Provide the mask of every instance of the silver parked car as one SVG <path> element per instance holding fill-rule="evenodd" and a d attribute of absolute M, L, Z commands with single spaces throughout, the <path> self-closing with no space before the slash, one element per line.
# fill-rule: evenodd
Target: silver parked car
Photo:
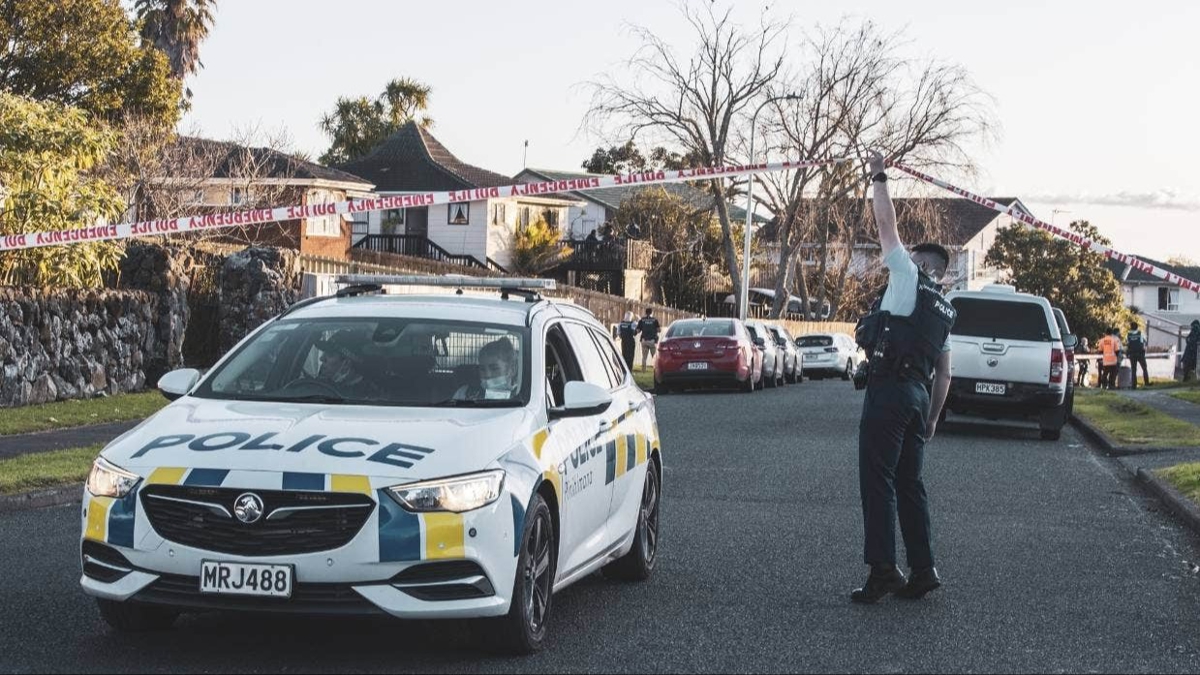
<path fill-rule="evenodd" d="M 784 326 L 777 324 L 768 324 L 767 327 L 774 338 L 777 345 L 784 355 L 784 381 L 788 383 L 796 383 L 802 380 L 801 356 L 798 348 L 795 343 L 794 339 Z"/>
<path fill-rule="evenodd" d="M 773 387 L 781 386 L 784 382 L 784 356 L 783 352 L 776 343 L 774 337 L 763 322 L 756 320 L 746 320 L 745 325 L 755 343 L 761 350 L 763 354 L 762 367 L 762 380 L 766 386 Z"/>
<path fill-rule="evenodd" d="M 796 339 L 796 344 L 803 356 L 803 374 L 813 377 L 841 376 L 845 380 L 850 380 L 856 368 L 866 358 L 851 336 L 841 333 L 814 333 L 803 335 Z"/>

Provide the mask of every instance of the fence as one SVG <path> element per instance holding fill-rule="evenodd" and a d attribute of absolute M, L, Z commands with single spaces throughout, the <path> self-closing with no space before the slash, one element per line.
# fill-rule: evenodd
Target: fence
<path fill-rule="evenodd" d="M 316 256 L 301 256 L 301 267 L 303 272 L 321 275 L 360 274 L 431 274 L 435 275 L 454 274 L 460 275 L 500 277 L 505 275 L 485 270 L 473 269 L 468 270 L 459 265 L 400 255 L 358 250 L 352 250 L 350 261 Z M 693 317 L 694 313 L 659 305 L 647 304 L 620 297 L 563 284 L 559 284 L 555 290 L 545 292 L 545 296 L 572 302 L 591 311 L 600 322 L 608 326 L 621 322 L 625 312 L 631 311 L 639 318 L 647 307 L 652 308 L 659 321 L 665 325 L 682 318 Z"/>

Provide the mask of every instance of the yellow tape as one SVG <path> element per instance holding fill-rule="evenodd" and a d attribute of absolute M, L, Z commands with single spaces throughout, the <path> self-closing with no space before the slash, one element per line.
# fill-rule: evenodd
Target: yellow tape
<path fill-rule="evenodd" d="M 178 485 L 182 480 L 187 470 L 183 468 L 162 467 L 154 470 L 146 480 L 146 484 Z"/>
<path fill-rule="evenodd" d="M 548 438 L 549 433 L 549 429 L 542 429 L 535 434 L 533 438 L 533 450 L 536 458 L 540 460 L 541 458 L 542 450 L 545 443 Z"/>
<path fill-rule="evenodd" d="M 87 522 L 85 533 L 85 538 L 93 541 L 106 542 L 108 514 L 114 499 L 110 497 L 92 497 L 88 507 Z"/>
<path fill-rule="evenodd" d="M 619 478 L 626 473 L 628 457 L 627 453 L 628 444 L 625 436 L 619 436 L 616 440 L 616 467 L 615 476 Z"/>
<path fill-rule="evenodd" d="M 637 434 L 636 440 L 637 464 L 640 465 L 646 462 L 649 453 L 648 450 L 648 442 L 644 434 Z"/>
<path fill-rule="evenodd" d="M 365 476 L 357 475 L 341 475 L 335 474 L 331 476 L 331 485 L 330 489 L 332 492 L 355 493 L 367 494 L 369 497 L 372 493 L 369 479 Z"/>
<path fill-rule="evenodd" d="M 460 559 L 464 557 L 464 521 L 462 514 L 452 513 L 429 513 L 422 516 L 425 527 L 425 560 L 454 559 Z"/>

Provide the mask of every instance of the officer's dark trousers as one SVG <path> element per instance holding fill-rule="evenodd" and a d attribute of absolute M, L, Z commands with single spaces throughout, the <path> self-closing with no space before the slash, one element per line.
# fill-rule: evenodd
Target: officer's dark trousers
<path fill-rule="evenodd" d="M 931 530 L 926 491 L 921 477 L 927 418 L 930 406 L 929 391 L 916 381 L 873 377 L 868 386 L 860 425 L 859 454 L 860 487 L 865 529 L 864 561 L 870 565 L 896 565 L 895 524 L 898 515 L 910 568 L 934 566 L 931 544 Z"/>
<path fill-rule="evenodd" d="M 1145 355 L 1129 357 L 1131 368 L 1131 385 L 1133 389 L 1137 388 L 1138 365 L 1140 365 L 1144 380 L 1145 386 L 1150 386 L 1150 379 L 1148 373 L 1147 361 Z"/>
<path fill-rule="evenodd" d="M 635 341 L 631 339 L 627 340 L 622 338 L 622 356 L 628 368 L 632 371 L 634 367 L 634 363 L 636 347 Z"/>

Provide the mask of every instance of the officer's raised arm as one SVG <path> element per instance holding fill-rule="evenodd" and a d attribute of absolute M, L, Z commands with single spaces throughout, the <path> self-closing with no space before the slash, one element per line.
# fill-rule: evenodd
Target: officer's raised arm
<path fill-rule="evenodd" d="M 896 212 L 887 188 L 884 158 L 880 152 L 872 150 L 867 158 L 873 186 L 873 209 L 884 259 L 894 250 L 902 246 L 898 231 Z"/>

